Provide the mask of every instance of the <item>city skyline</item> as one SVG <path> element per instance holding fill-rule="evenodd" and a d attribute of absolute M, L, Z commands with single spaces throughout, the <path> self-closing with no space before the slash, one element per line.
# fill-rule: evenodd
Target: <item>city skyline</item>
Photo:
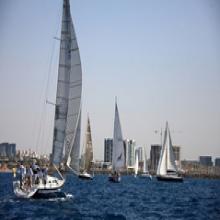
<path fill-rule="evenodd" d="M 160 135 L 154 131 L 165 127 L 165 121 L 169 122 L 173 144 L 181 146 L 182 159 L 197 159 L 201 155 L 210 155 L 215 158 L 220 156 L 220 87 L 220 48 L 219 39 L 220 35 L 219 14 L 220 5 L 218 1 L 171 1 L 167 2 L 159 1 L 141 1 L 137 2 L 130 0 L 103 2 L 98 0 L 88 1 L 71 0 L 71 9 L 81 56 L 83 72 L 83 87 L 81 148 L 84 140 L 86 124 L 87 112 L 90 116 L 95 159 L 103 159 L 104 151 L 104 138 L 113 136 L 114 99 L 117 95 L 123 135 L 125 139 L 136 139 L 136 146 L 147 146 L 147 154 L 150 155 L 150 145 L 161 143 Z M 0 67 L 1 107 L 0 142 L 16 142 L 18 147 L 25 147 L 44 153 L 50 153 L 52 149 L 52 143 L 54 110 L 53 106 L 44 105 L 46 99 L 54 103 L 56 92 L 56 83 L 58 63 L 59 41 L 52 39 L 59 36 L 62 1 L 0 0 L 0 30 L 1 36 Z"/>

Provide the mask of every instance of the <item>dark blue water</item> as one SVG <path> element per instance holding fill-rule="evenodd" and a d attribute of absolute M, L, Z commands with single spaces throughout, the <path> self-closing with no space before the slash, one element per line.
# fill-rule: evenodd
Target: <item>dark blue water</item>
<path fill-rule="evenodd" d="M 123 219 L 133 220 L 144 219 L 220 219 L 220 180 L 186 179 L 184 183 L 168 183 L 135 178 L 131 176 L 122 176 L 122 183 L 112 183 L 107 181 L 107 176 L 101 175 L 96 176 L 93 181 L 89 181 L 81 180 L 72 175 L 67 176 L 67 181 L 63 190 L 70 195 L 65 199 L 41 200 L 35 200 L 19 199 L 14 196 L 12 188 L 12 181 L 13 179 L 11 174 L 0 174 L 0 219 L 39 219 L 43 220 L 52 219 L 104 219 L 106 220 Z"/>

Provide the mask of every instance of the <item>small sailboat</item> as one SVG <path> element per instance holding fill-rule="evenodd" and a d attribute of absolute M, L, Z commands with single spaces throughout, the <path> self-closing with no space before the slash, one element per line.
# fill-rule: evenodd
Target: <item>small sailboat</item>
<path fill-rule="evenodd" d="M 144 172 L 140 173 L 139 177 L 144 178 L 150 179 L 151 181 L 152 177 L 149 172 L 148 170 L 147 157 L 146 153 L 146 149 L 144 147 L 144 158 L 143 171 Z"/>
<path fill-rule="evenodd" d="M 159 181 L 171 181 L 182 182 L 183 180 L 184 179 L 180 176 L 178 174 L 176 166 L 174 159 L 173 147 L 172 144 L 170 132 L 168 125 L 168 122 L 166 122 L 166 127 L 164 137 L 163 145 L 161 151 L 159 162 L 157 170 L 157 174 L 156 176 Z"/>
<path fill-rule="evenodd" d="M 77 176 L 82 179 L 86 179 L 90 180 L 93 179 L 93 174 L 91 174 L 93 166 L 93 151 L 92 140 L 91 131 L 90 120 L 88 116 L 87 122 L 86 135 L 85 152 L 83 158 L 83 171 Z"/>
<path fill-rule="evenodd" d="M 134 177 L 137 177 L 139 168 L 139 162 L 138 153 L 136 150 L 135 157 L 135 164 L 134 168 L 135 174 L 134 172 Z"/>
<path fill-rule="evenodd" d="M 58 174 L 59 178 L 54 175 L 48 175 L 45 183 L 41 182 L 37 184 L 34 184 L 26 189 L 20 187 L 20 181 L 14 181 L 13 183 L 15 196 L 25 198 L 36 197 L 38 198 L 42 196 L 44 198 L 60 194 L 66 195 L 60 191 L 65 182 L 65 179 L 59 170 L 59 167 L 63 164 L 75 173 L 78 173 L 79 167 L 80 132 L 81 128 L 81 102 L 82 80 L 82 75 L 79 51 L 75 33 L 71 16 L 69 0 L 63 0 L 63 7 L 62 24 L 60 42 L 60 52 L 58 74 L 57 89 L 55 109 L 54 126 L 53 138 L 52 157 L 51 164 L 53 168 Z"/>
<path fill-rule="evenodd" d="M 113 182 L 117 182 L 116 183 L 121 181 L 120 171 L 124 168 L 125 164 L 124 144 L 123 139 L 121 125 L 119 117 L 118 107 L 117 106 L 117 102 L 115 102 L 115 114 L 114 125 L 113 144 L 112 163 L 112 172 L 109 176 L 109 181 Z"/>

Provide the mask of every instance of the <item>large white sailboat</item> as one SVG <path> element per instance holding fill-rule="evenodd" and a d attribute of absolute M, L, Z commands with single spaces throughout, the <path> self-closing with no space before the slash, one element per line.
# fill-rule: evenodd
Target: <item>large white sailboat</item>
<path fill-rule="evenodd" d="M 120 182 L 121 180 L 120 171 L 124 168 L 125 164 L 125 160 L 124 145 L 122 133 L 121 125 L 119 117 L 118 107 L 117 106 L 117 101 L 115 104 L 115 114 L 114 125 L 113 144 L 112 163 L 112 172 L 109 177 L 109 181 L 116 182 Z"/>
<path fill-rule="evenodd" d="M 143 172 L 139 174 L 141 175 L 138 175 L 142 178 L 146 178 L 151 180 L 152 178 L 152 177 L 149 172 L 148 169 L 147 156 L 145 146 L 144 148 L 144 159 L 143 168 Z"/>
<path fill-rule="evenodd" d="M 168 126 L 168 122 L 166 122 L 166 126 L 165 131 L 163 145 L 161 151 L 159 162 L 157 170 L 157 174 L 156 176 L 159 181 L 171 181 L 182 182 L 183 180 L 184 179 L 180 176 L 178 174 L 174 158 L 173 148 L 171 138 L 170 131 Z"/>
<path fill-rule="evenodd" d="M 20 188 L 20 181 L 14 181 L 13 185 L 15 194 L 19 197 L 27 198 L 34 197 L 39 197 L 40 194 L 45 196 L 58 193 L 65 182 L 65 179 L 59 171 L 59 167 L 63 164 L 77 174 L 79 170 L 79 158 L 80 142 L 81 120 L 81 102 L 82 80 L 82 75 L 81 64 L 78 45 L 71 16 L 69 0 L 63 0 L 63 7 L 62 22 L 60 42 L 60 51 L 58 73 L 57 89 L 55 109 L 53 140 L 52 153 L 52 159 L 51 163 L 54 167 L 59 175 L 59 178 L 52 175 L 47 177 L 46 183 L 41 182 L 38 184 L 34 184 L 26 189 Z"/>
<path fill-rule="evenodd" d="M 93 174 L 91 174 L 93 167 L 93 149 L 92 142 L 91 129 L 89 115 L 87 121 L 86 135 L 85 140 L 86 138 L 85 145 L 85 151 L 82 159 L 83 161 L 83 171 L 77 176 L 82 179 L 86 179 L 90 180 L 93 179 Z"/>

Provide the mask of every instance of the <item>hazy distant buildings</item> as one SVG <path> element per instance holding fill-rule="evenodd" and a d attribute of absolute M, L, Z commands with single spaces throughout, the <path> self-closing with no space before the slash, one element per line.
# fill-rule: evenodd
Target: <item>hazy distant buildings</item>
<path fill-rule="evenodd" d="M 199 160 L 200 165 L 207 166 L 212 166 L 213 165 L 212 161 L 212 157 L 210 156 L 201 156 L 200 155 Z"/>
<path fill-rule="evenodd" d="M 135 150 L 138 155 L 138 159 L 139 161 L 143 161 L 143 148 L 141 147 L 137 147 L 139 148 L 135 148 L 137 149 Z"/>
<path fill-rule="evenodd" d="M 16 144 L 12 143 L 13 144 L 7 143 L 1 143 L 0 146 L 0 157 L 6 157 L 10 159 L 13 159 L 16 155 Z"/>
<path fill-rule="evenodd" d="M 161 149 L 161 145 L 151 145 L 150 154 L 150 170 L 154 173 L 156 173 L 157 168 L 159 161 Z"/>
<path fill-rule="evenodd" d="M 113 143 L 113 139 L 111 138 L 105 138 L 104 141 L 104 162 L 112 162 L 112 157 Z"/>
<path fill-rule="evenodd" d="M 174 159 L 176 164 L 177 168 L 180 168 L 181 164 L 180 157 L 180 148 L 181 150 L 180 146 L 173 146 Z"/>
<path fill-rule="evenodd" d="M 216 158 L 215 161 L 215 165 L 216 167 L 220 167 L 220 158 Z"/>
<path fill-rule="evenodd" d="M 134 165 L 135 161 L 135 140 L 129 139 L 127 139 L 123 142 L 125 143 L 126 155 L 126 165 L 127 167 L 132 166 Z"/>

